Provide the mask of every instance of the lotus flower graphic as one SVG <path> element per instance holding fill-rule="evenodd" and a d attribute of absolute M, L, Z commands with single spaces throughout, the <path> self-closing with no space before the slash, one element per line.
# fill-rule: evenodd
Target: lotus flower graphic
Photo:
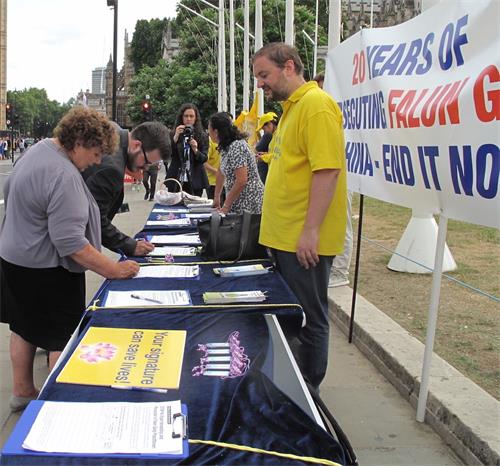
<path fill-rule="evenodd" d="M 79 358 L 83 360 L 88 363 L 98 363 L 104 360 L 108 361 L 114 358 L 116 354 L 118 348 L 112 344 L 103 342 L 100 342 L 95 344 L 89 345 L 81 345 Z"/>

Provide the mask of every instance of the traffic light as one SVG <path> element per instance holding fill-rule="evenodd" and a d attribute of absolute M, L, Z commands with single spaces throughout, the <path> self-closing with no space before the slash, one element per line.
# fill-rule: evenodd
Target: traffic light
<path fill-rule="evenodd" d="M 142 104 L 142 109 L 143 117 L 144 121 L 151 121 L 152 119 L 152 107 L 150 102 L 148 101 L 144 101 Z"/>
<path fill-rule="evenodd" d="M 12 126 L 13 110 L 11 104 L 7 103 L 6 106 L 6 126 L 8 127 Z"/>

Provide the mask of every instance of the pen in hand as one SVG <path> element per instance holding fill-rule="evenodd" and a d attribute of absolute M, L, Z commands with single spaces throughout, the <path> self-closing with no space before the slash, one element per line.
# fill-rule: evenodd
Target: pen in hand
<path fill-rule="evenodd" d="M 127 255 L 121 250 L 119 249 L 115 250 L 120 254 L 120 258 L 124 260 L 128 260 L 128 259 Z"/>
<path fill-rule="evenodd" d="M 159 304 L 163 304 L 163 302 L 162 301 L 151 298 L 140 296 L 136 294 L 131 294 L 130 296 L 135 299 L 142 300 Z"/>

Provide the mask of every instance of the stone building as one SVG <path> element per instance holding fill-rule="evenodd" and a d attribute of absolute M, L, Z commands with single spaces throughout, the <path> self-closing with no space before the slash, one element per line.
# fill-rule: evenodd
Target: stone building
<path fill-rule="evenodd" d="M 128 39 L 128 32 L 125 30 L 124 43 L 124 63 L 122 68 L 117 72 L 116 83 L 116 108 L 117 116 L 116 121 L 121 127 L 130 128 L 132 123 L 127 113 L 126 109 L 129 97 L 130 82 L 134 76 L 134 68 L 130 57 L 131 51 L 130 43 Z M 110 119 L 112 115 L 113 76 L 113 60 L 111 56 L 106 67 L 106 88 L 105 101 L 106 113 Z"/>
<path fill-rule="evenodd" d="M 421 13 L 421 0 L 373 0 L 373 27 L 387 27 L 396 25 L 406 21 Z M 371 15 L 371 8 L 372 0 L 342 0 L 342 12 L 343 34 L 345 39 L 358 32 L 361 28 L 370 27 Z"/>
<path fill-rule="evenodd" d="M 124 63 L 121 69 L 117 73 L 117 90 L 116 94 L 117 116 L 117 122 L 121 127 L 130 128 L 132 123 L 127 113 L 127 104 L 130 97 L 130 83 L 134 76 L 135 72 L 131 57 L 131 44 L 127 31 L 125 31 L 124 42 Z M 111 54 L 109 60 L 104 70 L 105 80 L 105 93 L 90 92 L 87 88 L 86 92 L 80 91 L 77 96 L 76 101 L 77 105 L 86 105 L 106 115 L 110 118 L 112 117 L 113 71 L 113 59 Z M 170 21 L 168 21 L 166 29 L 164 31 L 162 41 L 162 58 L 169 62 L 178 54 L 180 47 L 178 39 L 173 38 L 172 34 Z M 93 72 L 93 79 L 96 74 L 96 70 L 101 70 L 97 67 Z"/>
<path fill-rule="evenodd" d="M 180 47 L 179 40 L 172 37 L 171 21 L 168 19 L 166 28 L 163 32 L 162 43 L 162 58 L 167 62 L 172 61 L 175 56 L 179 53 Z"/>

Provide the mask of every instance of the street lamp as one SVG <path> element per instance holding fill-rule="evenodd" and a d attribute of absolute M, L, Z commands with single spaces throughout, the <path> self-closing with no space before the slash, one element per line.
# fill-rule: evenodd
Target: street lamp
<path fill-rule="evenodd" d="M 116 93 L 117 85 L 116 81 L 117 77 L 117 33 L 118 11 L 118 0 L 107 0 L 107 7 L 112 7 L 114 10 L 114 23 L 113 46 L 113 63 L 112 86 L 112 120 L 116 122 L 117 120 L 117 116 Z"/>

